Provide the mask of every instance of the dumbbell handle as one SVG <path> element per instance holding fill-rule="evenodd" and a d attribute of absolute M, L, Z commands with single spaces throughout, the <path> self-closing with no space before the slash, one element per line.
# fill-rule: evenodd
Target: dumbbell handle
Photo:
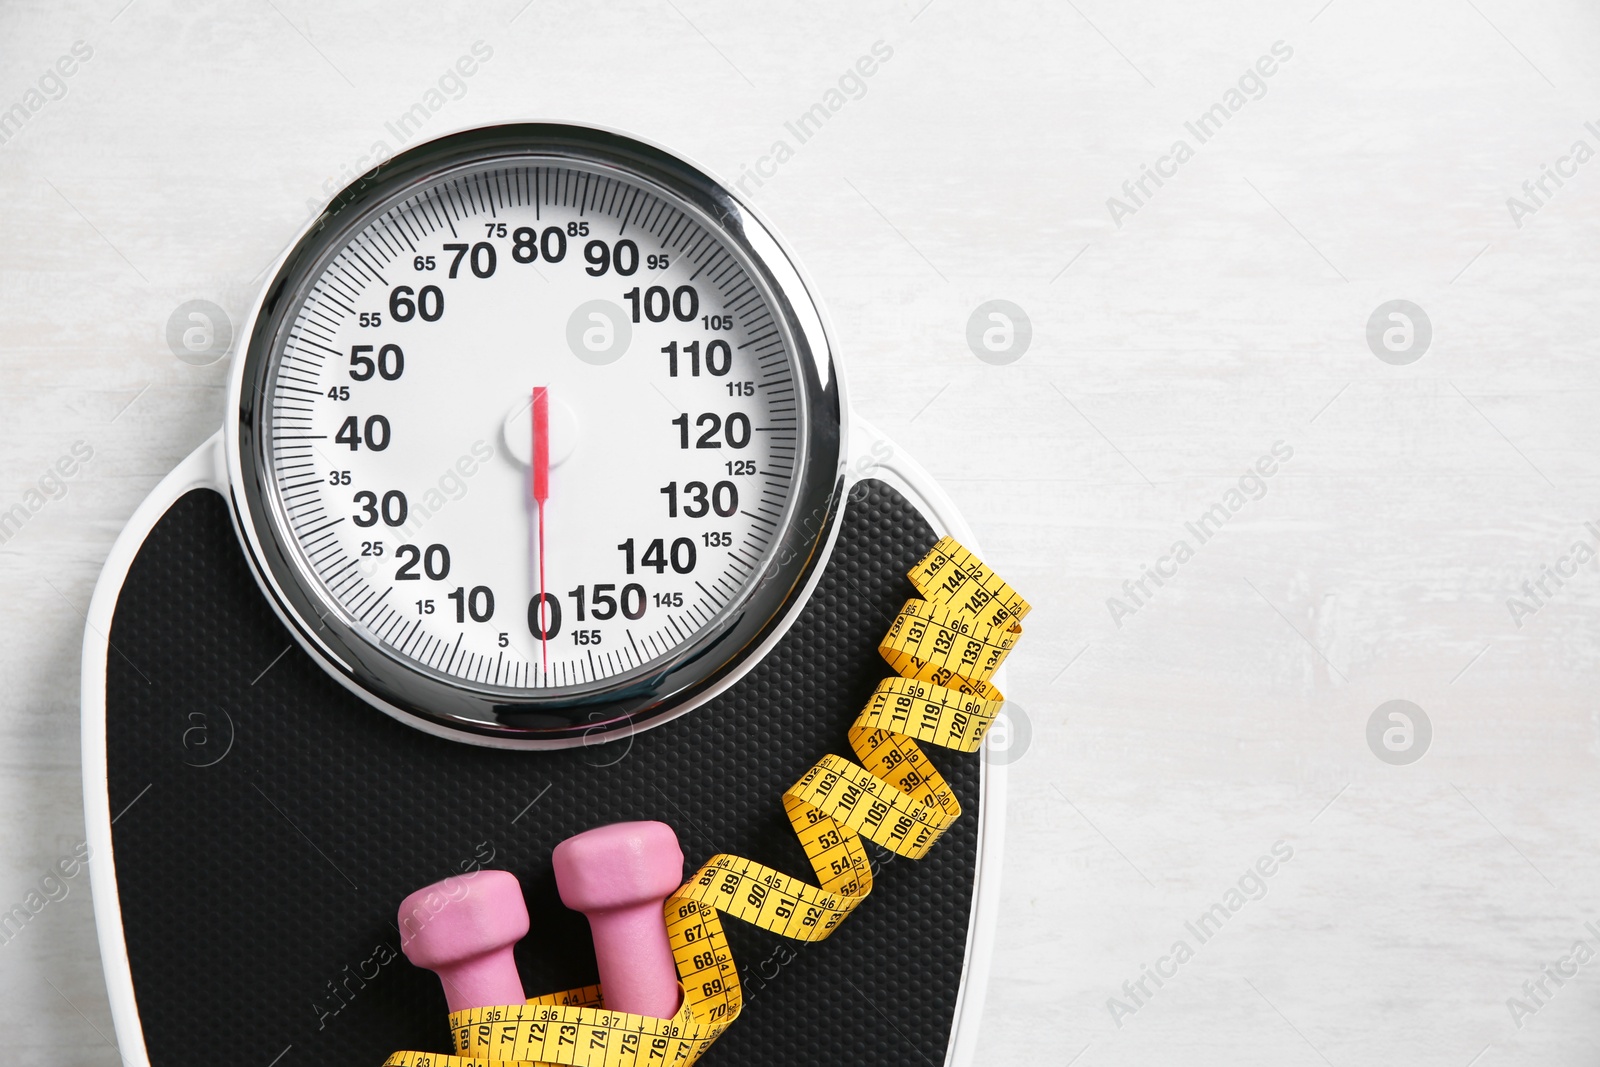
<path fill-rule="evenodd" d="M 635 907 L 589 914 L 589 920 L 605 1005 L 608 1009 L 659 1018 L 671 1018 L 678 1010 L 680 995 L 676 968 L 664 924 L 661 901 L 651 901 Z"/>
<path fill-rule="evenodd" d="M 441 980 L 450 1013 L 481 1007 L 524 1003 L 526 999 L 511 949 L 507 949 L 451 965 L 443 965 L 433 968 Z"/>

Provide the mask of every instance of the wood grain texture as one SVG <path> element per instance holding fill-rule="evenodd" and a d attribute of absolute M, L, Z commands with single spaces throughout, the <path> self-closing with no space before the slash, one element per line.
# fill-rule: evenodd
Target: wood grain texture
<path fill-rule="evenodd" d="M 1497 1 L 976 5 L 950 0 L 828 5 L 493 3 L 334 8 L 293 0 L 213 9 L 180 0 L 114 0 L 0 9 L 0 106 L 10 107 L 78 40 L 94 53 L 0 150 L 0 511 L 20 501 L 79 440 L 94 456 L 0 548 L 0 909 L 19 902 L 81 837 L 76 678 L 83 609 L 109 544 L 146 491 L 220 422 L 227 361 L 199 368 L 173 357 L 166 320 L 184 300 L 208 298 L 242 320 L 271 262 L 322 199 L 424 94 L 480 38 L 495 54 L 423 127 L 424 135 L 491 121 L 555 116 L 646 135 L 735 180 L 785 140 L 793 153 L 746 186 L 802 259 L 832 317 L 854 404 L 932 470 L 974 522 L 989 562 L 1037 605 L 1010 672 L 1032 743 L 1014 764 L 1004 902 L 981 1063 L 1589 1064 L 1600 1037 L 1600 992 L 1586 967 L 1516 1025 L 1506 1001 L 1591 933 L 1600 817 L 1600 567 L 1584 566 L 1519 626 L 1506 601 L 1600 522 L 1600 360 L 1600 161 L 1587 161 L 1517 224 L 1506 202 L 1583 140 L 1600 152 L 1595 8 L 1568 0 L 1533 8 Z M 15 1063 L 116 1064 L 84 875 L 0 950 L 0 1027 Z M 1294 456 L 1119 627 L 1106 607 L 1280 440 Z M 1107 1007 L 1280 840 L 1294 851 L 1250 901 L 1127 1016 Z M 1374 308 L 1400 297 L 1426 309 L 1434 339 L 1420 361 L 1397 367 L 1374 358 L 1364 334 Z M 1007 367 L 980 362 L 965 341 L 971 311 L 995 297 L 1018 303 L 1032 321 L 1032 347 Z M 1392 767 L 1367 747 L 1368 717 L 1396 697 L 1425 708 L 1434 738 L 1420 762 Z M 786 129 L 880 40 L 894 53 L 804 144 Z M 1293 53 L 1205 144 L 1185 130 L 1281 40 Z M 1118 226 L 1106 204 L 1182 137 L 1193 153 Z"/>

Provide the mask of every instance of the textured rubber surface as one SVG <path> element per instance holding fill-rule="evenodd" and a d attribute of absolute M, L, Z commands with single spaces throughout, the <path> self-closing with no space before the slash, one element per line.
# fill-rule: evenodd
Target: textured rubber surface
<path fill-rule="evenodd" d="M 393 721 L 346 693 L 291 641 L 246 572 L 222 497 L 203 489 L 186 494 L 156 525 L 129 572 L 113 620 L 107 682 L 107 754 L 116 871 L 127 947 L 150 1060 L 155 1066 L 232 1063 L 296 1066 L 376 1067 L 392 1049 L 448 1050 L 443 995 L 433 974 L 414 969 L 398 952 L 395 909 L 409 891 L 477 862 L 521 877 L 533 922 L 516 955 L 529 993 L 579 986 L 596 979 L 585 919 L 561 907 L 550 868 L 551 848 L 570 834 L 611 821 L 656 818 L 674 825 L 691 867 L 717 851 L 732 851 L 811 879 L 809 866 L 781 810 L 780 793 L 826 751 L 849 755 L 845 733 L 886 668 L 875 645 L 911 588 L 904 574 L 936 539 L 915 508 L 882 482 L 858 485 L 831 561 L 807 609 L 780 645 L 731 691 L 689 715 L 626 741 L 563 753 L 500 752 L 439 740 Z M 805 947 L 731 920 L 726 925 L 749 1000 L 742 1017 L 702 1062 L 710 1066 L 942 1064 L 962 973 L 976 851 L 978 759 L 931 749 L 968 812 L 925 860 L 882 862 L 874 895 L 828 941 Z"/>

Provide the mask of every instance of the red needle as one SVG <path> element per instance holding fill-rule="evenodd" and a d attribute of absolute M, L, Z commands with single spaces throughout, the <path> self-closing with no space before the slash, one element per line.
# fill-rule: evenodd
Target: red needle
<path fill-rule="evenodd" d="M 532 495 L 537 508 L 537 526 L 539 589 L 539 611 L 542 662 L 546 673 L 548 669 L 548 639 L 547 600 L 545 576 L 545 513 L 549 492 L 549 419 L 547 387 L 533 387 L 532 392 Z"/>

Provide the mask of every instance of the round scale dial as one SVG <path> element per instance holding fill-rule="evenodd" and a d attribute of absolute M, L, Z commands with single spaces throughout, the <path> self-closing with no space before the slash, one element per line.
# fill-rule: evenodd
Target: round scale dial
<path fill-rule="evenodd" d="M 641 719 L 670 713 L 728 680 L 797 608 L 835 517 L 841 431 L 838 392 L 817 314 L 787 259 L 762 226 L 721 187 L 676 159 L 625 139 L 572 127 L 501 127 L 438 141 L 373 173 L 344 195 L 290 255 L 262 306 L 239 382 L 238 475 L 246 490 L 242 528 L 264 586 L 307 646 L 359 693 L 401 716 L 502 740 L 559 741 L 636 726 Z"/>

